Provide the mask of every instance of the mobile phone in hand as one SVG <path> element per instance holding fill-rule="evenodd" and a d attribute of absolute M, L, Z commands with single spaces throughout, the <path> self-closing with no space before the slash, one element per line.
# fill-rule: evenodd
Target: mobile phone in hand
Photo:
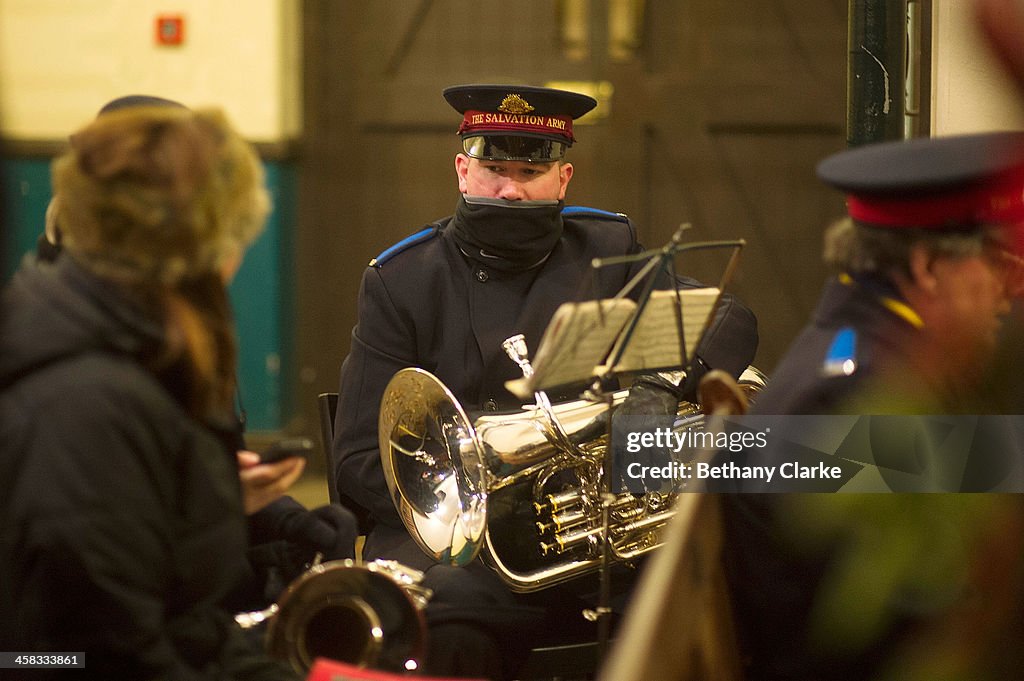
<path fill-rule="evenodd" d="M 295 438 L 288 438 L 280 440 L 272 444 L 266 451 L 261 454 L 261 463 L 274 463 L 290 457 L 306 457 L 311 453 L 314 448 L 314 443 L 310 438 L 299 437 Z"/>

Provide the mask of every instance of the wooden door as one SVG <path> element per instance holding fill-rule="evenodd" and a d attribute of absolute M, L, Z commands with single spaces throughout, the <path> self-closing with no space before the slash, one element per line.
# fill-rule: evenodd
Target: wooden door
<path fill-rule="evenodd" d="M 842 213 L 842 199 L 814 178 L 815 163 L 845 145 L 846 1 L 830 0 L 808 3 L 797 0 L 681 0 L 677 2 L 433 0 L 371 2 L 306 0 L 304 8 L 306 136 L 300 163 L 299 223 L 297 227 L 299 401 L 311 428 L 316 424 L 314 394 L 337 388 L 338 368 L 348 349 L 359 279 L 368 260 L 393 242 L 453 210 L 457 198 L 453 158 L 459 146 L 455 130 L 461 118 L 440 97 L 445 85 L 475 82 L 604 82 L 613 89 L 602 120 L 580 128 L 570 158 L 576 167 L 568 202 L 624 212 L 633 217 L 648 248 L 663 244 L 683 221 L 693 224 L 688 240 L 746 238 L 740 270 L 731 287 L 759 316 L 761 339 L 757 365 L 769 372 L 808 317 L 826 273 L 820 262 L 821 233 L 828 222 Z M 725 266 L 723 256 L 680 257 L 680 270 L 715 283 Z M 608 13 L 622 10 L 638 23 L 632 32 L 609 28 Z"/>

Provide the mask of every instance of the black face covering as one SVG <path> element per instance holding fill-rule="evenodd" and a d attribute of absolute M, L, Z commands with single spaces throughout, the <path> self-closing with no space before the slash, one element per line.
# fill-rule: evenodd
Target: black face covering
<path fill-rule="evenodd" d="M 544 261 L 561 237 L 563 229 L 561 213 L 563 205 L 562 201 L 516 201 L 461 195 L 450 227 L 457 242 L 469 256 L 500 270 L 513 271 L 529 269 Z"/>

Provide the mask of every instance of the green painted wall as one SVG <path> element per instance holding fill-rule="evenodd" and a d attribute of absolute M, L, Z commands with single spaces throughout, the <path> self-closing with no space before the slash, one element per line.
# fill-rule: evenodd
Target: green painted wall
<path fill-rule="evenodd" d="M 293 331 L 294 290 L 293 237 L 295 206 L 295 168 L 284 163 L 266 163 L 267 185 L 272 197 L 274 209 L 269 218 L 265 231 L 250 249 L 230 288 L 239 336 L 239 388 L 250 431 L 280 431 L 294 413 L 289 388 L 296 371 Z"/>
<path fill-rule="evenodd" d="M 239 381 L 242 404 L 246 412 L 249 432 L 281 430 L 293 414 L 289 386 L 295 374 L 294 346 L 292 317 L 294 288 L 293 246 L 292 234 L 296 202 L 295 169 L 287 162 L 267 162 L 267 187 L 272 195 L 274 207 L 265 231 L 253 245 L 230 288 L 230 292 L 235 311 L 239 338 Z M 33 249 L 43 228 L 46 207 L 50 199 L 49 158 L 8 159 L 3 160 L 3 204 L 5 249 L 4 281 L 12 274 L 23 254 Z"/>
<path fill-rule="evenodd" d="M 50 174 L 50 159 L 4 160 L 2 172 L 3 182 L 3 204 L 5 246 L 4 281 L 11 275 L 23 254 L 35 248 L 37 238 L 42 233 L 46 208 L 51 196 Z"/>

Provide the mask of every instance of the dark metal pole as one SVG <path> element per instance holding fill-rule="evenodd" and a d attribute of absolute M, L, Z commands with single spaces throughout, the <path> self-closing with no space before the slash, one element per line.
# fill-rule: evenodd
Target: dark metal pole
<path fill-rule="evenodd" d="M 904 137 L 905 93 L 905 76 L 907 48 L 907 15 L 906 0 L 849 0 L 848 37 L 847 141 L 852 146 Z"/>

